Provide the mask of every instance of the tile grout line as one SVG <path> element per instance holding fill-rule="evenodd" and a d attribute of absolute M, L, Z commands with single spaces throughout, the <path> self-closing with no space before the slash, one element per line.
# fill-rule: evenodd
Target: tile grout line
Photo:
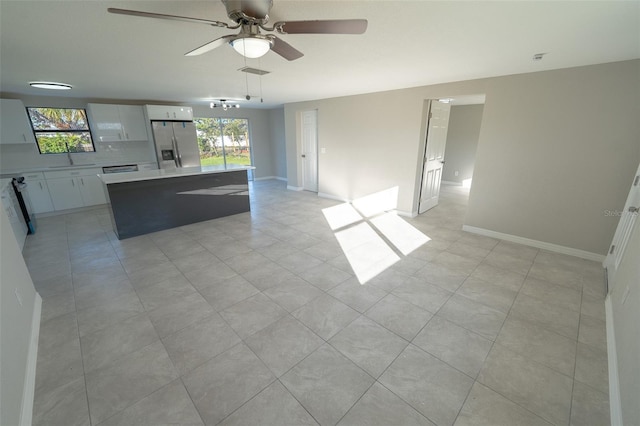
<path fill-rule="evenodd" d="M 398 358 L 404 351 L 408 346 L 413 344 L 412 342 L 415 337 L 424 330 L 433 319 L 433 317 L 437 315 L 443 308 L 453 296 L 457 292 L 449 292 L 451 293 L 435 312 L 437 313 L 433 313 L 431 317 L 414 336 L 400 353 L 387 366 L 379 376 L 380 378 L 388 369 Z M 348 324 L 341 327 L 341 329 L 327 340 L 319 336 L 304 323 L 293 316 L 292 312 L 295 312 L 295 309 L 291 312 L 285 309 L 288 315 L 298 322 L 302 324 L 305 329 L 309 329 L 313 334 L 317 336 L 325 343 L 329 345 L 358 368 L 361 370 L 363 369 L 356 364 L 356 363 L 352 361 L 338 350 L 334 348 L 328 341 L 337 334 L 339 333 L 351 324 L 351 322 Z M 504 324 L 511 313 L 512 308 L 518 295 L 521 294 L 523 285 L 522 283 L 516 295 L 510 306 L 509 311 L 505 315 L 505 319 L 502 323 L 498 332 L 495 339 L 492 341 L 491 346 L 483 362 L 483 366 L 486 361 L 488 355 L 495 346 L 498 337 L 504 328 Z M 306 412 L 309 411 L 297 399 L 294 395 L 292 395 L 284 385 L 280 379 L 281 378 L 275 377 L 277 378 L 268 385 L 254 395 L 248 400 L 243 403 L 240 407 L 236 408 L 229 416 L 236 412 L 247 403 L 255 398 L 263 392 L 267 388 L 273 384 L 277 380 L 281 385 L 287 389 L 288 394 L 293 396 L 295 400 L 299 403 Z M 385 296 L 377 300 L 374 304 L 370 306 L 362 313 L 357 310 L 358 314 L 352 322 L 364 316 L 364 317 L 369 318 L 366 314 L 368 312 L 380 303 L 386 297 L 390 294 L 392 294 L 392 291 L 388 291 L 385 289 L 381 289 L 385 292 Z M 247 346 L 251 351 L 262 363 L 264 366 L 264 361 L 245 343 L 245 339 L 240 338 L 235 331 L 224 318 L 220 314 L 217 310 L 212 308 L 214 313 L 218 314 L 222 319 L 224 323 L 228 327 L 229 327 L 245 346 Z M 363 397 L 370 390 L 372 386 L 374 386 L 376 382 L 381 384 L 380 385 L 384 387 L 375 377 L 374 382 L 361 394 L 354 404 L 351 405 L 351 406 L 341 418 L 342 419 L 348 414 Z M 341 303 L 345 303 L 328 293 L 331 289 L 327 290 L 317 287 L 312 283 L 306 280 L 297 273 L 295 272 L 291 272 L 296 276 L 303 280 L 305 282 L 309 284 L 322 291 L 321 295 L 319 297 L 326 295 L 333 298 L 337 300 Z M 234 228 L 234 232 L 227 234 L 235 236 L 234 238 L 238 238 L 238 235 L 242 236 L 242 229 L 246 221 L 251 226 L 251 218 L 247 221 L 243 220 L 242 222 L 242 226 L 238 226 L 237 228 Z M 85 367 L 84 366 L 84 357 L 82 357 L 83 365 L 83 375 L 85 382 L 85 396 L 87 399 L 87 405 L 90 411 L 88 401 L 88 391 L 86 385 L 86 375 L 84 372 Z M 384 329 L 390 332 L 406 341 L 409 341 L 388 328 L 374 320 L 371 320 Z M 306 359 L 318 349 L 316 348 L 315 350 L 310 352 L 310 353 L 284 373 L 281 377 L 288 373 L 291 369 L 295 368 L 298 364 L 302 362 Z M 444 361 L 440 360 L 438 357 L 431 354 L 427 351 L 414 345 L 418 350 L 425 352 L 449 366 L 457 371 L 461 371 L 455 368 Z M 579 316 L 578 328 L 578 332 L 579 332 L 582 313 L 581 312 L 582 305 L 584 302 L 584 291 L 581 294 L 581 302 Z M 570 379 L 572 379 L 572 395 L 573 393 L 573 388 L 575 385 L 575 373 L 577 365 L 577 349 L 576 351 L 576 358 L 574 361 L 574 377 Z M 466 396 L 456 416 L 456 420 L 457 419 L 468 398 L 471 392 L 469 391 Z M 200 294 L 201 297 L 203 297 L 199 289 L 194 286 L 190 281 L 190 280 L 185 277 L 183 272 L 180 271 L 182 277 L 193 286 L 195 291 Z M 323 239 L 310 234 L 307 234 L 302 231 L 298 230 L 300 232 L 310 236 L 318 240 L 317 244 L 323 243 L 326 241 Z M 537 418 L 541 418 L 536 414 L 516 403 L 512 401 L 508 398 L 503 396 L 506 400 L 510 401 L 520 407 L 536 416 Z M 114 241 L 110 235 L 105 231 L 107 235 L 107 240 L 110 244 L 115 251 Z M 76 314 L 77 312 L 77 308 L 75 296 L 75 287 L 72 280 L 72 288 L 74 291 L 73 295 L 74 299 L 74 304 Z M 114 414 L 114 416 L 130 407 L 130 406 L 135 404 L 146 397 L 146 396 L 136 400 L 135 402 L 124 409 Z M 194 324 L 196 322 L 193 322 L 183 328 L 179 330 L 174 331 L 171 335 L 178 333 L 188 327 Z M 311 303 L 315 300 L 315 298 L 308 301 L 302 305 L 296 308 L 296 310 L 301 308 Z M 456 290 L 460 288 L 470 277 L 473 272 L 471 272 L 460 285 Z M 264 235 L 268 235 L 274 238 L 280 242 L 287 243 L 287 240 L 280 240 L 272 235 L 267 233 Z M 529 268 L 527 274 L 525 274 L 525 280 L 529 275 L 531 269 L 535 262 L 533 262 Z M 67 247 L 70 247 L 69 238 L 69 230 L 66 234 L 67 242 Z M 140 303 L 141 303 L 141 299 L 138 293 L 137 288 L 133 287 L 136 294 Z M 79 335 L 79 321 L 76 315 L 76 327 L 78 331 L 78 337 Z M 178 377 L 181 379 L 182 386 L 186 388 L 182 375 Z M 476 382 L 478 382 L 477 378 L 470 377 L 473 379 L 473 383 L 471 389 Z M 321 264 L 329 264 L 328 262 L 320 258 Z M 476 333 L 472 331 L 458 325 L 460 327 L 466 330 L 475 335 Z M 275 300 L 267 296 L 271 302 L 278 304 Z M 260 252 L 260 248 L 254 249 L 251 246 L 251 249 L 256 251 L 256 252 Z M 192 399 L 190 394 L 188 393 L 190 399 L 193 405 L 196 406 Z M 119 262 L 121 266 L 124 266 L 121 259 L 118 257 Z M 287 203 L 293 202 L 291 198 L 287 198 Z M 157 247 L 158 242 L 152 241 L 153 245 Z M 304 249 L 295 249 L 299 252 L 304 252 Z M 272 262 L 278 263 L 274 259 L 268 258 Z M 474 271 L 479 267 L 481 263 L 475 266 Z M 148 311 L 145 309 L 143 314 L 148 315 Z M 164 347 L 163 338 L 159 338 Z M 161 390 L 165 385 L 151 393 L 157 392 L 160 388 Z M 406 403 L 414 410 L 416 409 L 410 404 Z M 167 256 L 168 260 L 173 263 L 173 260 Z M 260 290 L 258 287 L 259 292 L 264 294 L 264 290 Z M 286 317 L 286 315 L 276 320 L 277 321 L 281 320 L 281 319 Z M 570 418 L 573 408 L 571 405 L 570 412 Z M 536 258 L 540 254 L 539 250 L 536 254 Z M 460 241 L 459 237 L 453 244 Z M 212 359 L 216 357 L 215 356 L 210 359 L 204 362 L 208 362 Z M 496 245 L 490 252 L 494 252 Z M 198 413 L 203 421 L 204 420 L 200 414 L 199 410 Z M 321 206 L 316 206 L 313 208 L 321 208 Z M 534 361 L 536 364 L 545 365 Z M 243 275 L 238 273 L 237 275 L 243 277 Z M 579 343 L 576 337 L 576 345 Z M 340 285 L 340 283 L 333 287 L 334 288 Z M 255 334 L 260 332 L 262 330 L 258 330 Z M 82 344 L 81 346 L 81 357 L 82 355 Z M 413 276 L 413 273 L 410 273 L 409 276 Z M 440 252 L 448 251 L 446 250 L 441 250 Z M 420 310 L 425 308 L 418 307 Z M 190 238 L 194 237 L 188 234 Z M 246 241 L 243 240 L 243 243 L 246 244 Z M 352 276 L 353 276 L 353 273 L 348 273 Z M 194 369 L 199 367 L 196 367 L 190 370 L 191 371 Z M 347 303 L 346 307 L 347 306 L 351 307 Z M 466 375 L 466 373 L 462 372 L 461 373 Z M 210 253 L 208 249 L 204 248 Z M 555 371 L 552 367 L 551 370 Z M 284 212 L 287 209 L 283 209 Z M 239 232 L 235 232 L 236 229 Z M 186 233 L 183 229 L 182 231 Z M 223 260 L 222 262 L 226 264 Z M 321 344 L 319 347 L 323 346 Z M 421 417 L 423 415 L 420 413 Z M 89 422 L 91 422 L 91 417 Z M 487 306 L 482 304 L 480 305 Z M 254 284 L 250 282 L 252 285 Z M 236 303 L 240 303 L 241 301 Z M 221 354 L 215 355 L 217 356 Z M 369 376 L 371 376 L 368 372 Z M 163 252 L 166 255 L 167 254 Z M 166 346 L 165 348 L 166 352 Z M 197 412 L 197 406 L 196 409 Z M 278 222 L 273 222 L 276 223 Z M 277 224 L 280 225 L 282 224 Z M 381 287 L 376 287 L 379 288 Z M 475 302 L 478 303 L 480 302 Z M 167 337 L 169 336 L 164 336 Z M 174 367 L 175 369 L 175 364 Z M 549 368 L 551 367 L 546 367 Z M 107 419 L 103 420 L 104 421 Z M 173 360 L 172 361 L 173 364 Z"/>
<path fill-rule="evenodd" d="M 496 390 L 485 384 L 481 382 L 479 382 L 476 378 L 476 382 L 477 382 L 500 395 L 507 400 L 514 404 L 530 413 L 546 422 L 550 423 L 554 423 L 552 421 L 545 418 L 534 412 L 528 408 L 514 401 L 507 396 Z M 550 369 L 555 372 L 556 370 L 549 368 L 551 367 L 546 367 L 545 365 L 533 360 L 532 360 L 525 356 L 518 353 L 521 356 L 525 357 L 528 361 Z M 534 258 L 534 260 L 529 270 L 525 276 L 525 282 L 528 277 L 528 275 L 531 269 L 535 263 L 535 258 L 537 258 L 539 251 L 538 252 Z M 496 343 L 496 341 L 494 341 L 490 350 L 487 355 L 491 352 Z M 503 324 L 497 335 L 498 337 L 504 326 L 504 321 Z M 522 288 L 523 285 L 524 287 L 524 280 L 523 283 L 518 293 L 519 295 Z M 561 374 L 565 377 L 569 378 L 569 377 L 562 373 L 556 372 L 560 374 Z M 511 312 L 510 313 L 511 309 L 510 307 L 509 313 L 505 319 L 506 323 L 506 319 Z M 515 302 L 515 298 L 513 302 L 511 307 L 513 307 L 513 303 L 516 303 Z M 570 422 L 570 418 L 569 416 L 569 420 Z M 486 363 L 486 358 L 485 361 Z"/>
<path fill-rule="evenodd" d="M 580 327 L 582 319 L 582 313 L 581 315 L 584 292 L 584 282 L 580 295 L 580 308 L 578 316 L 578 333 L 576 337 L 576 350 L 574 364 L 573 374 L 572 381 L 571 396 L 569 406 L 569 423 L 573 415 L 573 404 L 575 388 L 576 379 L 575 378 L 578 362 L 579 341 L 580 331 Z"/>

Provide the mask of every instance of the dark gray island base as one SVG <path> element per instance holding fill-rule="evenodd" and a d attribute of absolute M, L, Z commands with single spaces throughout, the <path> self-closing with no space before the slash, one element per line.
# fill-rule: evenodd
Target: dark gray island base
<path fill-rule="evenodd" d="M 222 217 L 250 211 L 247 169 L 224 171 L 224 172 L 168 176 L 149 177 L 126 181 L 121 178 L 112 183 L 103 177 L 108 193 L 113 226 L 118 238 L 123 239 Z"/>

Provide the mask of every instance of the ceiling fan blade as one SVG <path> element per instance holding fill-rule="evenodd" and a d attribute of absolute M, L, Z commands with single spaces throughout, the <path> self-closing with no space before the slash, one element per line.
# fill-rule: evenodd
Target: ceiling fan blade
<path fill-rule="evenodd" d="M 288 60 L 291 61 L 298 59 L 305 55 L 299 51 L 289 44 L 283 40 L 279 38 L 274 36 L 269 36 L 272 37 L 274 42 L 271 48 L 271 50 Z"/>
<path fill-rule="evenodd" d="M 163 14 L 140 11 L 124 9 L 114 8 L 107 8 L 109 13 L 126 15 L 161 19 L 181 21 L 195 23 L 205 24 L 214 26 L 219 27 L 224 27 L 226 28 L 230 26 L 223 22 L 210 20 L 172 15 Z"/>
<path fill-rule="evenodd" d="M 185 53 L 185 56 L 197 56 L 208 52 L 224 45 L 228 43 L 236 37 L 236 35 L 227 35 L 207 43 L 189 52 Z"/>
<path fill-rule="evenodd" d="M 298 21 L 282 21 L 274 23 L 274 27 L 280 34 L 362 34 L 366 31 L 368 23 L 367 19 L 347 19 L 345 20 L 320 20 Z"/>

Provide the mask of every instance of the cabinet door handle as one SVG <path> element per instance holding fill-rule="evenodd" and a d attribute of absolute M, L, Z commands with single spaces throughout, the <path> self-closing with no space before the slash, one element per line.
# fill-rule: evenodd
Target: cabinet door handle
<path fill-rule="evenodd" d="M 39 187 L 40 185 L 41 190 L 43 190 L 43 187 L 42 182 L 39 182 Z"/>
<path fill-rule="evenodd" d="M 118 136 L 119 140 L 122 140 L 122 134 L 120 133 L 118 133 Z"/>
<path fill-rule="evenodd" d="M 75 181 L 73 178 L 71 181 L 73 187 L 75 187 Z"/>
<path fill-rule="evenodd" d="M 129 136 L 128 133 L 125 133 L 125 139 L 128 140 L 129 140 Z"/>
<path fill-rule="evenodd" d="M 82 177 L 81 179 L 81 182 L 84 187 L 84 182 Z"/>
<path fill-rule="evenodd" d="M 26 142 L 27 141 L 26 134 L 23 133 L 22 136 L 23 136 L 23 140 Z"/>

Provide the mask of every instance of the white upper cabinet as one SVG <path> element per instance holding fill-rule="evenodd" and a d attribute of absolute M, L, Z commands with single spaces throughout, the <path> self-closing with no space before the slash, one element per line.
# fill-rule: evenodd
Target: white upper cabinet
<path fill-rule="evenodd" d="M 128 105 L 102 104 L 90 103 L 87 107 L 92 132 L 97 141 L 101 142 L 124 141 L 144 141 L 148 140 L 144 111 L 142 106 Z"/>
<path fill-rule="evenodd" d="M 0 102 L 0 143 L 5 144 L 18 144 L 31 143 L 35 144 L 35 139 L 25 107 L 21 100 L 1 99 Z"/>
<path fill-rule="evenodd" d="M 169 106 L 147 105 L 145 106 L 149 120 L 164 120 L 187 121 L 193 121 L 193 111 L 191 107 L 179 106 Z"/>
<path fill-rule="evenodd" d="M 123 140 L 123 130 L 117 105 L 105 104 L 88 104 L 88 110 L 91 129 L 95 138 L 101 142 L 119 141 Z"/>
<path fill-rule="evenodd" d="M 134 105 L 119 105 L 118 107 L 120 119 L 126 140 L 133 141 L 144 141 L 148 140 L 146 119 L 145 119 L 143 107 Z"/>

